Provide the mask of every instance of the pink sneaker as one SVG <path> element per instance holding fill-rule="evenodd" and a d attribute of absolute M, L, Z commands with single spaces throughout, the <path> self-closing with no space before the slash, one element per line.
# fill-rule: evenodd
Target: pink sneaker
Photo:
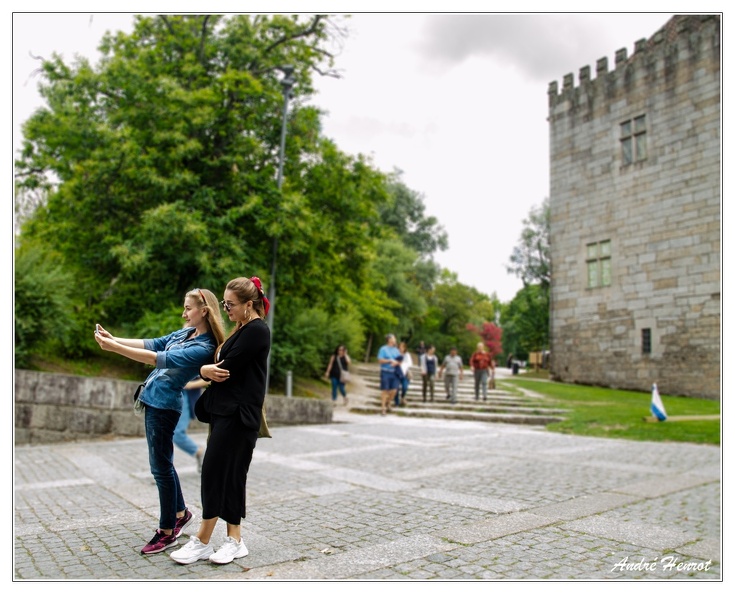
<path fill-rule="evenodd" d="M 177 538 L 181 535 L 184 529 L 193 521 L 194 517 L 192 513 L 187 508 L 185 511 L 184 516 L 176 519 L 176 524 L 173 533 L 174 537 Z"/>
<path fill-rule="evenodd" d="M 173 533 L 170 535 L 166 535 L 161 529 L 157 529 L 155 534 L 149 543 L 142 548 L 141 554 L 151 554 L 158 553 L 178 544 L 177 538 Z"/>

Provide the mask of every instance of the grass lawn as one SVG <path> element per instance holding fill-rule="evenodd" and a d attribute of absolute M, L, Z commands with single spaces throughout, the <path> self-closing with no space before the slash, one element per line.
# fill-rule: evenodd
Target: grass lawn
<path fill-rule="evenodd" d="M 646 441 L 682 442 L 715 445 L 720 445 L 721 429 L 721 420 L 674 420 L 678 416 L 720 415 L 720 402 L 686 397 L 660 395 L 669 420 L 661 422 L 647 422 L 642 419 L 650 416 L 651 393 L 629 391 L 529 379 L 508 379 L 497 382 L 506 389 L 522 388 L 547 396 L 549 404 L 567 410 L 564 421 L 547 425 L 548 430 L 572 435 L 617 438 Z"/>
<path fill-rule="evenodd" d="M 56 356 L 33 357 L 29 369 L 43 372 L 76 375 L 87 377 L 101 377 L 143 382 L 153 368 L 106 351 L 101 351 L 97 354 L 81 359 L 68 359 Z"/>

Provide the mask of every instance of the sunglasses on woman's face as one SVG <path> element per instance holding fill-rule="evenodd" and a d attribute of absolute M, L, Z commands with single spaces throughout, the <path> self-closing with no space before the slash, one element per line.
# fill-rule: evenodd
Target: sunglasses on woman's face
<path fill-rule="evenodd" d="M 233 303 L 227 302 L 223 299 L 220 303 L 223 308 L 228 312 L 234 307 L 241 304 L 237 303 Z"/>

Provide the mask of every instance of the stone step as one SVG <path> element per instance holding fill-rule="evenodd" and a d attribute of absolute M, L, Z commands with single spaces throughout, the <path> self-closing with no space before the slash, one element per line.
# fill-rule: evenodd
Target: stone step
<path fill-rule="evenodd" d="M 562 416 L 539 414 L 523 414 L 480 412 L 457 409 L 453 410 L 447 409 L 416 408 L 410 407 L 394 407 L 389 414 L 401 416 L 420 418 L 437 418 L 459 420 L 468 420 L 486 422 L 494 422 L 529 425 L 543 425 L 564 420 Z M 380 406 L 359 405 L 350 407 L 350 412 L 362 414 L 380 414 Z"/>
<path fill-rule="evenodd" d="M 488 398 L 496 402 L 510 405 L 514 403 L 524 404 L 529 402 L 533 402 L 539 399 L 525 395 L 508 392 L 508 391 L 496 388 L 487 390 Z M 407 398 L 422 400 L 422 387 L 420 382 L 411 382 L 406 393 Z M 459 398 L 465 397 L 474 400 L 474 384 L 466 384 L 464 385 L 460 383 L 457 392 Z M 369 379 L 362 381 L 365 387 L 378 393 L 380 392 L 379 382 Z M 446 392 L 443 383 L 439 383 L 435 385 L 435 399 L 444 399 Z"/>
<path fill-rule="evenodd" d="M 493 389 L 488 388 L 487 392 L 488 396 L 493 395 L 501 398 L 510 399 L 529 398 L 521 395 L 497 388 Z M 407 394 L 415 395 L 421 397 L 422 393 L 422 388 L 420 382 L 417 386 L 413 381 L 408 387 Z M 464 386 L 460 384 L 457 389 L 458 394 L 462 394 L 470 396 L 474 399 L 474 386 Z M 367 381 L 363 384 L 368 388 L 376 391 L 380 391 L 380 383 Z M 437 384 L 434 391 L 436 395 L 446 395 L 444 384 Z"/>
<path fill-rule="evenodd" d="M 433 401 L 435 402 L 412 401 L 407 399 L 406 403 L 406 407 L 417 409 L 461 410 L 476 412 L 487 413 L 519 414 L 534 415 L 562 415 L 566 412 L 562 409 L 531 406 L 525 406 L 521 404 L 508 406 L 495 404 L 489 401 L 459 401 L 453 405 L 448 401 L 441 402 Z M 373 401 L 379 405 L 380 401 L 377 399 Z"/>
<path fill-rule="evenodd" d="M 527 393 L 518 394 L 499 389 L 488 390 L 488 401 L 474 399 L 474 378 L 471 372 L 467 370 L 458 385 L 457 402 L 453 404 L 446 400 L 443 379 L 437 379 L 435 385 L 435 401 L 423 402 L 420 371 L 415 367 L 415 371 L 407 392 L 404 406 L 397 407 L 393 406 L 390 414 L 420 418 L 437 418 L 532 425 L 543 425 L 564 420 L 565 411 L 559 408 L 544 406 L 545 398 Z M 352 365 L 352 370 L 358 376 L 363 395 L 359 402 L 351 402 L 350 411 L 362 414 L 380 414 L 381 408 L 379 379 L 380 375 L 378 366 L 369 364 Z"/>
<path fill-rule="evenodd" d="M 516 403 L 509 405 L 499 404 L 490 400 L 486 401 L 464 400 L 460 399 L 454 404 L 445 399 L 423 402 L 425 401 L 407 398 L 404 406 L 398 408 L 406 408 L 420 410 L 461 411 L 485 413 L 493 413 L 527 415 L 561 416 L 566 412 L 562 409 L 539 406 L 529 406 L 530 402 Z M 363 401 L 366 406 L 379 408 L 382 404 L 379 395 L 374 395 Z"/>
<path fill-rule="evenodd" d="M 465 377 L 465 379 L 458 382 L 458 389 L 464 391 L 474 393 L 474 379 Z M 409 390 L 421 392 L 422 383 L 421 376 L 410 381 L 409 386 Z M 364 384 L 372 387 L 379 388 L 380 382 L 379 377 L 368 377 L 363 379 Z M 444 379 L 435 379 L 435 390 L 444 390 Z M 496 390 L 507 393 L 507 392 L 496 388 Z"/>

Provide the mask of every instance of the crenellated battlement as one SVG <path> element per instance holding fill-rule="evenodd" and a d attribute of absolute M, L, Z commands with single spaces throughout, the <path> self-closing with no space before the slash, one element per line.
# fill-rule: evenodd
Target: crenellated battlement
<path fill-rule="evenodd" d="M 614 67 L 605 57 L 597 60 L 595 73 L 588 65 L 581 68 L 576 82 L 571 73 L 549 87 L 549 242 L 553 275 L 550 300 L 551 376 L 557 381 L 647 391 L 654 382 L 664 393 L 720 399 L 721 323 L 721 89 L 720 16 L 675 16 L 649 38 L 636 41 L 632 54 L 624 48 L 614 53 Z"/>
<path fill-rule="evenodd" d="M 624 89 L 631 80 L 661 76 L 666 76 L 666 69 L 678 63 L 686 62 L 701 55 L 706 48 L 701 45 L 716 40 L 710 51 L 714 50 L 719 57 L 720 31 L 720 15 L 678 15 L 673 17 L 657 32 L 650 39 L 641 39 L 635 42 L 633 55 L 629 57 L 626 47 L 615 51 L 615 70 L 609 71 L 607 56 L 597 60 L 595 78 L 591 78 L 591 69 L 589 65 L 580 68 L 576 87 L 573 73 L 563 76 L 561 91 L 558 81 L 552 81 L 548 86 L 549 107 L 552 108 L 567 101 L 578 99 L 579 95 L 585 93 L 596 94 L 602 91 L 609 95 L 614 94 L 616 89 Z"/>

